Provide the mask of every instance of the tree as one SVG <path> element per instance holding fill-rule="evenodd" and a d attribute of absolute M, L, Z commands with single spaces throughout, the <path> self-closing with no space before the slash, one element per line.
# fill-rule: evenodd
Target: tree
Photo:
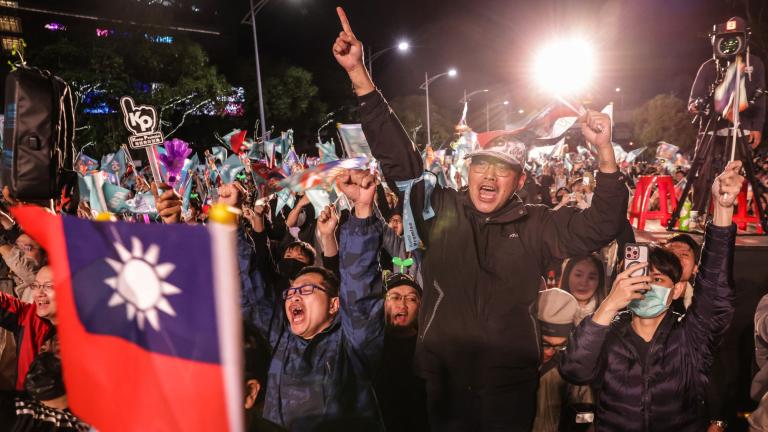
<path fill-rule="evenodd" d="M 175 134 L 192 119 L 191 115 L 205 106 L 213 105 L 214 109 L 222 106 L 221 98 L 231 92 L 231 87 L 210 63 L 207 54 L 198 44 L 179 37 L 171 44 L 155 43 L 140 35 L 115 36 L 108 38 L 62 39 L 54 44 L 31 50 L 29 64 L 51 70 L 70 84 L 76 97 L 77 108 L 78 146 L 94 141 L 95 156 L 113 151 L 126 141 L 127 135 L 118 103 L 120 96 L 131 96 L 139 103 L 156 106 L 160 118 L 162 130 L 168 138 Z M 105 112 L 99 115 L 87 114 L 84 109 L 99 107 Z"/>
<path fill-rule="evenodd" d="M 634 112 L 634 135 L 639 144 L 652 146 L 659 141 L 665 141 L 678 146 L 683 150 L 692 149 L 696 136 L 696 131 L 687 112 L 686 102 L 670 94 L 660 94 L 651 99 Z"/>
<path fill-rule="evenodd" d="M 409 95 L 411 96 L 397 97 L 391 101 L 391 105 L 401 122 L 411 138 L 419 147 L 423 147 L 427 142 L 426 110 L 425 97 L 418 95 Z M 433 147 L 437 148 L 444 144 L 447 144 L 453 137 L 456 122 L 448 111 L 436 105 L 432 99 L 430 102 L 430 120 L 432 140 Z"/>

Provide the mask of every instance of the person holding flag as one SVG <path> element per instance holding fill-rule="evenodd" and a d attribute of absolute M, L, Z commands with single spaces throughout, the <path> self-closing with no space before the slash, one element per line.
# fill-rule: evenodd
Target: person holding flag
<path fill-rule="evenodd" d="M 597 149 L 600 161 L 594 198 L 590 208 L 583 211 L 565 208 L 553 212 L 544 206 L 524 205 L 515 194 L 525 182 L 526 145 L 505 131 L 486 134 L 481 147 L 470 153 L 468 189 L 460 192 L 435 185 L 430 174 L 425 176 L 422 159 L 396 116 L 372 82 L 364 64 L 362 43 L 357 39 L 343 10 L 338 8 L 342 29 L 333 46 L 333 55 L 349 76 L 359 100 L 363 131 L 392 189 L 403 192 L 405 233 L 409 251 L 419 246 L 419 234 L 426 247 L 422 265 L 424 289 L 419 319 L 419 335 L 416 350 L 416 362 L 419 374 L 426 380 L 430 425 L 435 430 L 529 431 L 535 415 L 540 347 L 535 309 L 542 275 L 551 259 L 587 253 L 606 245 L 617 236 L 626 217 L 628 193 L 616 163 L 610 137 L 611 125 L 607 115 L 591 111 L 582 116 L 582 133 Z"/>

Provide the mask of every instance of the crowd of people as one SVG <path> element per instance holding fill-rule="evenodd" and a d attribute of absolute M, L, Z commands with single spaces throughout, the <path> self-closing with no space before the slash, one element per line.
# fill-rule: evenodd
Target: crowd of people
<path fill-rule="evenodd" d="M 334 188 L 350 205 L 329 202 L 318 208 L 310 193 L 298 193 L 293 204 L 285 206 L 286 197 L 268 193 L 245 178 L 218 179 L 204 200 L 192 196 L 190 205 L 170 184 L 151 184 L 136 174 L 135 190 L 152 192 L 157 216 L 151 223 L 205 224 L 208 204 L 224 204 L 238 213 L 237 248 L 244 333 L 244 408 L 247 431 L 589 431 L 725 431 L 726 419 L 712 409 L 713 390 L 710 380 L 716 351 L 734 313 L 733 258 L 737 230 L 732 220 L 736 198 L 743 184 L 741 161 L 730 162 L 711 184 L 712 214 L 701 243 L 689 234 L 678 234 L 661 245 L 649 244 L 645 261 L 625 267 L 624 247 L 636 241 L 627 217 L 628 199 L 640 174 L 672 174 L 680 187 L 686 180 L 685 168 L 658 162 L 618 161 L 611 140 L 611 118 L 590 110 L 579 119 L 581 133 L 593 156 L 574 162 L 558 159 L 529 164 L 527 144 L 512 133 L 498 133 L 467 153 L 464 175 L 446 159 L 428 160 L 418 151 L 364 67 L 362 44 L 355 36 L 343 10 L 338 10 L 343 29 L 333 44 L 333 55 L 348 75 L 358 99 L 362 129 L 380 168 L 334 170 Z M 91 427 L 69 410 L 58 354 L 55 280 L 45 251 L 17 225 L 6 208 L 18 204 L 6 188 L 0 218 L 0 252 L 4 277 L 0 284 L 0 431 L 86 431 Z M 765 299 L 756 316 L 759 367 L 765 362 L 768 337 Z M 767 188 L 751 199 L 768 198 L 768 158 L 755 156 L 759 182 Z M 76 215 L 95 220 L 87 198 L 83 197 Z M 757 431 L 765 421 L 762 403 L 750 421 Z M 759 402 L 768 389 L 757 377 L 752 396 Z"/>

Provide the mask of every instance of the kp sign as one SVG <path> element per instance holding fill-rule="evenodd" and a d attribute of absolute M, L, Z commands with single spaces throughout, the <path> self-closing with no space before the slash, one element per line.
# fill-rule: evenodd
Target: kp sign
<path fill-rule="evenodd" d="M 153 106 L 143 105 L 136 106 L 134 100 L 129 97 L 122 97 L 120 103 L 124 117 L 124 122 L 131 135 L 128 140 L 131 148 L 136 149 L 144 148 L 162 144 L 164 140 L 162 133 L 158 131 L 159 123 L 156 110 Z"/>

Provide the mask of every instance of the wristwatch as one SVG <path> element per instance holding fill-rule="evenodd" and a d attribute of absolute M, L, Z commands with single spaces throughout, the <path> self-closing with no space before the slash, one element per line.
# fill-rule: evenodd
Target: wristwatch
<path fill-rule="evenodd" d="M 727 428 L 728 423 L 726 421 L 718 420 L 711 420 L 709 425 L 713 425 L 718 427 L 722 429 L 722 430 L 726 430 Z"/>

